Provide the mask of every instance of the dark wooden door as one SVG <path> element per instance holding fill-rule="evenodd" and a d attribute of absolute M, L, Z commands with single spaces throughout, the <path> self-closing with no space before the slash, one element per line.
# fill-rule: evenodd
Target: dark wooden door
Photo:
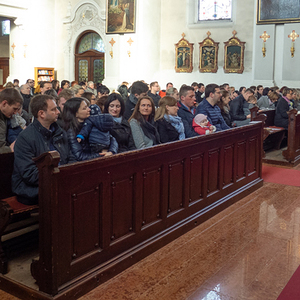
<path fill-rule="evenodd" d="M 78 82 L 85 81 L 92 81 L 95 83 L 101 82 L 104 78 L 104 54 L 94 50 L 90 50 L 80 54 L 75 54 L 75 77 Z"/>

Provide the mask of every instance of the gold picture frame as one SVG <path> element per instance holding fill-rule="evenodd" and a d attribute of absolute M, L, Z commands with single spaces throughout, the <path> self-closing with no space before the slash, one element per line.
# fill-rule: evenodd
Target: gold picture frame
<path fill-rule="evenodd" d="M 207 36 L 203 41 L 199 43 L 199 57 L 200 55 L 199 64 L 199 71 L 202 73 L 216 73 L 218 69 L 218 55 L 219 43 L 214 41 L 212 38 L 210 38 L 211 33 L 208 30 L 207 35 Z"/>
<path fill-rule="evenodd" d="M 284 3 L 280 4 L 278 1 L 262 0 L 257 0 L 257 24 L 282 24 L 287 23 L 300 22 L 300 9 L 298 0 L 290 0 L 288 4 Z"/>
<path fill-rule="evenodd" d="M 107 0 L 106 7 L 107 7 L 106 12 L 106 34 L 115 34 L 134 33 L 136 25 L 136 0 Z"/>
<path fill-rule="evenodd" d="M 236 36 L 237 32 L 235 30 L 231 33 L 233 33 L 233 37 L 232 37 L 226 42 L 224 42 L 225 46 L 224 47 L 224 72 L 227 73 L 237 73 L 242 74 L 244 70 L 244 58 L 245 42 L 241 42 Z"/>
<path fill-rule="evenodd" d="M 185 38 L 185 34 L 183 32 L 182 37 L 182 39 L 176 44 L 175 45 L 175 71 L 178 73 L 191 73 L 193 69 L 193 43 L 189 43 Z"/>

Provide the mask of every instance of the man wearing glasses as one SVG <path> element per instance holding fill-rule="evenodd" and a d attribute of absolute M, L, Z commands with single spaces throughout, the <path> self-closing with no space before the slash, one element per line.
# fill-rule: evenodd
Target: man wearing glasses
<path fill-rule="evenodd" d="M 34 87 L 35 81 L 33 79 L 29 79 L 25 82 L 30 86 L 30 95 L 33 96 L 34 94 Z"/>

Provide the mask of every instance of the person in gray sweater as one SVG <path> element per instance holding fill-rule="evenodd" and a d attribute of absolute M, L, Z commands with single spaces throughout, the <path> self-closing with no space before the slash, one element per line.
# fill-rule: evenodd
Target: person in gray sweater
<path fill-rule="evenodd" d="M 160 140 L 159 135 L 155 126 L 154 123 L 155 108 L 153 100 L 148 96 L 143 96 L 138 100 L 133 113 L 129 121 L 131 129 L 134 142 L 137 149 L 141 149 L 155 145 L 159 144 Z"/>

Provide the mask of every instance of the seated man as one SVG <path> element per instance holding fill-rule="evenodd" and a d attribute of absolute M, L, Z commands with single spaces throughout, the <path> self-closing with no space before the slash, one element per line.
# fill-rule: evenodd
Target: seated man
<path fill-rule="evenodd" d="M 0 94 L 0 153 L 5 153 L 12 152 L 14 147 L 14 143 L 10 144 L 7 140 L 7 132 L 9 127 L 10 121 L 13 115 L 20 111 L 23 103 L 23 98 L 17 90 L 13 88 L 9 88 L 3 90 Z"/>
<path fill-rule="evenodd" d="M 193 125 L 193 121 L 195 114 L 195 110 L 194 103 L 196 99 L 195 95 L 194 88 L 190 86 L 185 85 L 180 88 L 179 95 L 180 100 L 178 104 L 179 109 L 177 113 L 178 115 L 182 120 L 184 126 L 185 134 L 186 138 L 193 137 L 198 135 L 194 130 Z"/>
<path fill-rule="evenodd" d="M 158 107 L 159 100 L 162 98 L 158 95 L 158 93 L 160 89 L 160 88 L 157 81 L 154 82 L 151 82 L 150 85 L 150 90 L 148 92 L 148 96 L 152 98 L 156 108 Z"/>
<path fill-rule="evenodd" d="M 250 123 L 251 116 L 250 114 L 246 115 L 244 113 L 244 109 L 249 107 L 248 101 L 249 97 L 254 95 L 254 91 L 252 89 L 248 88 L 249 89 L 246 89 L 244 93 L 233 99 L 230 105 L 230 111 L 232 118 L 234 124 L 235 122 L 236 126 L 241 126 L 246 125 Z"/>
<path fill-rule="evenodd" d="M 198 106 L 196 112 L 196 114 L 203 114 L 208 117 L 207 118 L 210 124 L 211 124 L 216 127 L 216 131 L 220 131 L 225 130 L 230 128 L 226 123 L 223 117 L 222 116 L 221 111 L 218 105 L 216 104 L 220 101 L 221 95 L 221 94 L 219 86 L 215 84 L 208 84 L 205 88 L 205 98 Z"/>
<path fill-rule="evenodd" d="M 130 118 L 133 112 L 137 102 L 140 97 L 143 97 L 147 95 L 149 89 L 148 88 L 147 84 L 141 81 L 137 81 L 133 83 L 131 87 L 131 92 L 126 102 L 125 103 L 125 108 L 124 117 L 127 121 Z"/>
<path fill-rule="evenodd" d="M 12 191 L 17 195 L 18 201 L 24 204 L 31 205 L 38 203 L 38 168 L 32 159 L 46 152 L 54 150 L 58 151 L 60 155 L 60 165 L 65 164 L 71 161 L 75 161 L 70 154 L 67 137 L 66 133 L 56 124 L 59 113 L 56 103 L 53 97 L 48 95 L 37 95 L 31 100 L 30 107 L 32 113 L 34 117 L 34 121 L 24 130 L 20 133 L 15 143 L 14 162 L 14 169 L 12 177 Z"/>

